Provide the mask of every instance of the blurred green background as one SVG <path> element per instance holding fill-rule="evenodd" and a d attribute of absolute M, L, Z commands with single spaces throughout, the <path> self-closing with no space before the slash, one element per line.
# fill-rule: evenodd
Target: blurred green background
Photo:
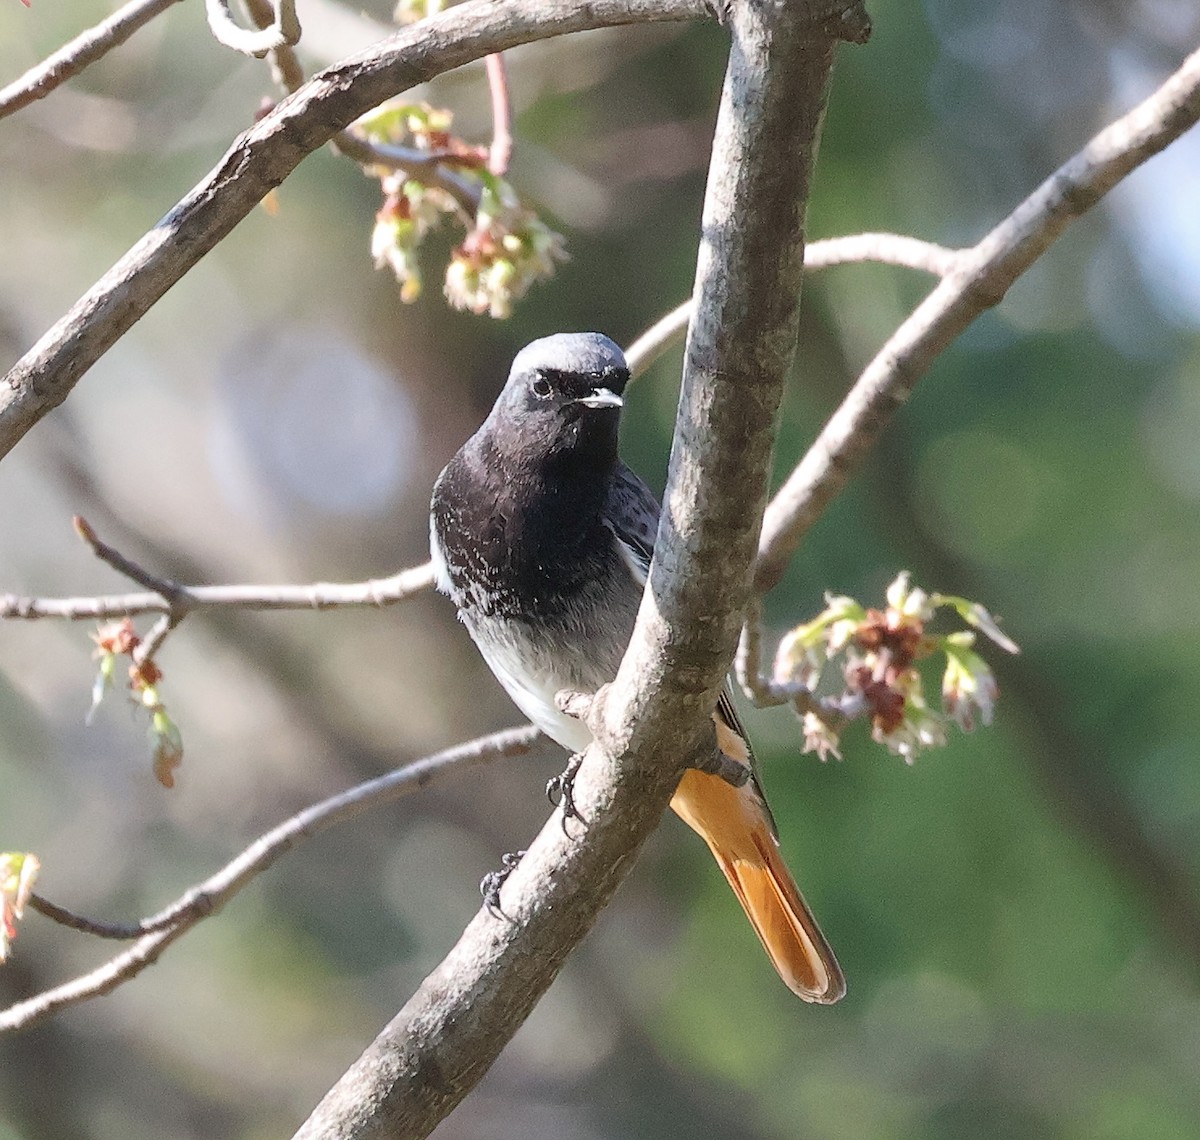
<path fill-rule="evenodd" d="M 783 710 L 749 716 L 787 854 L 849 976 L 849 996 L 832 1009 L 803 1006 L 781 987 L 703 846 L 671 817 L 580 952 L 478 1090 L 435 1133 L 441 1140 L 565 1138 L 1179 1138 L 1200 1136 L 1200 699 L 1200 136 L 1193 134 L 1129 179 L 937 362 L 862 473 L 813 532 L 768 606 L 774 632 L 817 611 L 825 589 L 874 599 L 902 566 L 922 585 L 984 600 L 1025 650 L 1001 665 L 999 722 L 907 767 L 850 732 L 842 763 L 800 756 L 798 724 Z M 409 308 L 367 255 L 378 185 L 329 153 L 314 154 L 282 188 L 276 216 L 260 209 L 138 324 L 0 467 L 0 592 L 68 596 L 126 589 L 73 538 L 72 513 L 145 565 L 188 582 L 355 580 L 423 560 L 430 481 L 487 410 L 516 347 L 551 330 L 599 328 L 625 343 L 690 291 L 707 152 L 727 40 L 715 25 L 590 34 L 513 53 L 517 183 L 565 234 L 573 259 L 503 324 L 448 311 L 431 260 L 427 296 Z M 290 856 L 131 985 L 0 1044 L 0 1139 L 141 1140 L 287 1136 L 447 949 L 478 904 L 478 879 L 531 836 L 547 814 L 541 788 L 562 759 L 551 750 L 492 765 L 327 834 Z M 179 786 L 168 794 L 152 780 L 143 723 L 114 699 L 84 728 L 92 668 L 87 625 L 7 623 L 0 632 L 0 848 L 38 852 L 46 896 L 94 916 L 126 921 L 157 909 L 301 805 L 432 750 L 518 719 L 439 597 L 383 611 L 194 617 L 167 643 L 164 693 L 188 744 Z M 810 217 L 812 237 L 886 228 L 948 243 L 974 242 L 1106 121 L 1147 93 L 1200 41 L 1200 12 L 1190 0 L 876 0 L 871 44 L 841 50 Z M 64 90 L 0 123 L 0 363 L 9 364 L 207 171 L 272 90 L 265 66 L 215 46 L 195 3 L 179 5 Z M 785 407 L 778 473 L 790 470 L 852 379 L 930 283 L 905 269 L 848 266 L 813 277 L 806 289 L 801 354 Z M 4 1005 L 102 961 L 112 949 L 30 915 L 0 982 Z M 0 79 L 11 79 L 109 10 L 97 2 L 0 4 Z M 635 387 L 625 425 L 626 458 L 661 489 L 680 365 L 676 351 Z M 388 8 L 300 0 L 310 71 L 377 37 Z M 454 108 L 463 135 L 487 140 L 486 83 L 479 66 L 441 79 L 422 96 Z"/>

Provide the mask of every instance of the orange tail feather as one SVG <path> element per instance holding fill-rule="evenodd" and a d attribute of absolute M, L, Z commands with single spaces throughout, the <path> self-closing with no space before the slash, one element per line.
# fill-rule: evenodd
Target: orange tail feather
<path fill-rule="evenodd" d="M 766 807 L 752 783 L 738 789 L 719 777 L 690 769 L 683 777 L 670 805 L 677 814 L 707 842 L 780 976 L 790 989 L 806 1001 L 828 1004 L 838 1001 L 845 993 L 845 980 L 835 957 L 781 857 Z"/>

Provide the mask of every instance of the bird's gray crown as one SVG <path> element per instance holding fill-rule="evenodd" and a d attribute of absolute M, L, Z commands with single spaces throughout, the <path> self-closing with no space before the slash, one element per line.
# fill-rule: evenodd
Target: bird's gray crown
<path fill-rule="evenodd" d="M 601 333 L 588 332 L 584 333 L 559 333 L 533 341 L 519 352 L 513 361 L 510 379 L 542 370 L 582 374 L 601 374 L 615 370 L 627 371 L 628 367 L 622 351 L 614 341 Z"/>

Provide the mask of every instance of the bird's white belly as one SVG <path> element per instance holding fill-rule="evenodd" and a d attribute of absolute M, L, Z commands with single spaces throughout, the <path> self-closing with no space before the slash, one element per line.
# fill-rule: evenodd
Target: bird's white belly
<path fill-rule="evenodd" d="M 555 695 L 564 688 L 592 693 L 610 678 L 565 676 L 552 669 L 545 651 L 511 623 L 490 623 L 486 633 L 471 631 L 473 639 L 490 668 L 519 709 L 543 732 L 570 752 L 582 752 L 591 743 L 592 735 L 584 723 L 558 710 L 555 704 Z"/>

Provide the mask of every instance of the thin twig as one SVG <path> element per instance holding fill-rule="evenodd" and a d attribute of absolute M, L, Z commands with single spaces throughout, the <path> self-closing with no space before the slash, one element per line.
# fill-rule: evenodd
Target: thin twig
<path fill-rule="evenodd" d="M 852 263 L 875 262 L 910 268 L 942 276 L 950 274 L 958 263 L 959 251 L 903 235 L 887 233 L 865 233 L 814 241 L 805 248 L 805 271 L 814 271 Z M 658 357 L 682 340 L 694 307 L 690 298 L 663 317 L 637 338 L 626 354 L 631 371 L 635 377 L 644 373 Z"/>
<path fill-rule="evenodd" d="M 414 176 L 427 186 L 443 190 L 457 202 L 468 219 L 473 219 L 479 207 L 482 191 L 482 187 L 461 177 L 447 167 L 445 159 L 415 149 L 374 141 L 353 130 L 345 130 L 334 137 L 330 143 L 333 149 L 365 168 L 380 167 L 390 170 L 401 170 Z M 460 158 L 455 164 L 463 165 Z"/>
<path fill-rule="evenodd" d="M 761 594 L 777 583 L 802 537 L 849 480 L 896 411 L 905 403 L 918 379 L 927 372 L 937 357 L 980 313 L 997 304 L 1020 275 L 1043 254 L 1069 224 L 1093 206 L 1123 178 L 1194 125 L 1200 117 L 1200 53 L 1199 49 L 1151 96 L 1102 131 L 1056 171 L 972 249 L 959 252 L 953 269 L 896 331 L 870 363 L 768 507 L 764 520 L 754 589 Z"/>
<path fill-rule="evenodd" d="M 72 928 L 110 938 L 138 937 L 135 945 L 90 972 L 12 1006 L 0 1013 L 0 1032 L 29 1028 L 61 1009 L 110 992 L 154 962 L 168 946 L 221 907 L 284 854 L 310 838 L 365 811 L 410 794 L 451 773 L 504 757 L 527 753 L 540 735 L 532 725 L 498 732 L 421 759 L 306 808 L 256 840 L 226 866 L 160 912 L 128 928 L 82 918 L 39 897 L 30 904 L 41 913 Z"/>
<path fill-rule="evenodd" d="M 0 595 L 0 619 L 28 619 L 55 618 L 69 620 L 98 620 L 149 613 L 168 613 L 174 608 L 188 611 L 218 608 L 232 608 L 252 610 L 319 610 L 350 607 L 384 607 L 404 601 L 429 588 L 433 581 L 432 565 L 427 562 L 401 571 L 391 577 L 352 583 L 315 583 L 295 586 L 272 584 L 179 586 L 172 601 L 156 591 L 91 597 L 47 598 Z"/>
<path fill-rule="evenodd" d="M 150 932 L 149 928 L 143 923 L 127 924 L 119 924 L 96 920 L 81 916 L 34 893 L 29 897 L 29 904 L 32 909 L 59 924 L 78 931 L 106 939 L 128 941 Z"/>
<path fill-rule="evenodd" d="M 875 262 L 916 270 L 943 277 L 955 272 L 961 256 L 961 251 L 905 235 L 883 232 L 868 232 L 814 241 L 805 248 L 805 271 L 813 271 L 852 263 Z"/>
<path fill-rule="evenodd" d="M 119 573 L 161 596 L 169 603 L 180 594 L 181 588 L 179 584 L 151 573 L 113 547 L 101 540 L 83 517 L 76 515 L 73 520 L 75 530 L 96 556 Z"/>
<path fill-rule="evenodd" d="M 123 43 L 141 27 L 179 0 L 132 0 L 102 22 L 84 32 L 0 90 L 0 119 L 42 98 Z"/>
<path fill-rule="evenodd" d="M 734 662 L 734 674 L 743 693 L 756 707 L 769 707 L 783 703 L 787 699 L 774 691 L 770 678 L 761 673 L 761 635 L 762 605 L 759 597 L 752 597 L 747 605 Z"/>
<path fill-rule="evenodd" d="M 690 298 L 658 320 L 629 346 L 625 354 L 632 378 L 636 378 L 644 374 L 658 358 L 676 344 L 682 341 L 694 308 L 693 302 Z"/>
<path fill-rule="evenodd" d="M 361 162 L 365 165 L 381 166 L 391 170 L 402 170 L 427 182 L 438 167 L 469 169 L 477 169 L 484 164 L 482 149 L 471 154 L 448 149 L 438 150 L 424 150 L 414 147 L 371 140 L 353 132 L 350 137 L 363 144 L 362 148 L 356 148 L 362 156 Z M 341 150 L 341 141 L 334 143 Z M 346 138 L 344 133 L 338 140 Z"/>
<path fill-rule="evenodd" d="M 298 89 L 306 80 L 296 52 L 290 44 L 281 43 L 268 52 L 266 57 L 270 64 L 274 81 L 284 90 L 290 93 Z M 276 18 L 272 0 L 243 0 L 244 7 L 252 23 L 259 29 L 270 29 Z"/>
<path fill-rule="evenodd" d="M 734 674 L 743 693 L 758 709 L 789 704 L 799 713 L 826 707 L 834 708 L 827 699 L 819 702 L 808 687 L 797 681 L 780 682 L 772 674 L 762 672 L 761 655 L 762 629 L 762 606 L 759 596 L 753 596 L 747 604 L 734 661 Z"/>
<path fill-rule="evenodd" d="M 186 613 L 174 606 L 171 611 L 160 616 L 146 635 L 132 652 L 131 658 L 134 665 L 139 667 L 152 660 L 170 634 L 185 619 Z"/>
<path fill-rule="evenodd" d="M 152 573 L 104 541 L 82 517 L 76 516 L 73 525 L 95 555 L 120 573 L 146 587 L 148 592 L 92 597 L 54 598 L 20 597 L 12 594 L 0 596 L 0 619 L 35 619 L 97 620 L 159 612 L 171 621 L 158 635 L 159 641 L 192 610 L 219 608 L 261 610 L 366 607 L 381 608 L 404 601 L 429 588 L 433 582 L 433 569 L 430 563 L 407 568 L 387 578 L 347 584 L 317 582 L 300 586 L 268 585 L 187 586 Z"/>
<path fill-rule="evenodd" d="M 502 53 L 495 53 L 485 58 L 492 112 L 493 136 L 489 150 L 488 169 L 493 175 L 502 176 L 506 174 L 510 164 L 513 147 L 511 100 L 506 68 Z"/>
<path fill-rule="evenodd" d="M 229 7 L 229 0 L 205 0 L 205 10 L 210 30 L 216 40 L 224 46 L 245 55 L 261 58 L 284 47 L 293 47 L 300 39 L 302 32 L 295 10 L 295 0 L 274 0 L 269 22 L 252 31 L 241 27 L 235 22 Z"/>
<path fill-rule="evenodd" d="M 462 165 L 461 155 L 435 155 L 417 149 L 392 145 L 368 139 L 352 128 L 338 133 L 330 142 L 331 148 L 367 170 L 377 167 L 389 170 L 402 170 L 420 179 L 425 185 L 442 190 L 456 201 L 468 219 L 473 219 L 480 203 L 481 187 L 457 175 L 452 168 L 455 163 Z M 289 95 L 305 84 L 305 75 L 294 48 L 287 44 L 279 44 L 267 54 L 275 82 Z M 245 0 L 247 11 L 252 21 L 262 30 L 271 27 L 276 15 L 271 0 Z"/>

